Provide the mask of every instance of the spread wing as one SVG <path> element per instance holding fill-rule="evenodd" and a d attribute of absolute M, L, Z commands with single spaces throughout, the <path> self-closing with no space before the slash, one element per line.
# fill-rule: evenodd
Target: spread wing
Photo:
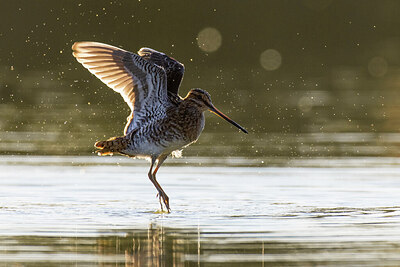
<path fill-rule="evenodd" d="M 167 88 L 168 92 L 173 94 L 174 96 L 178 96 L 178 92 L 184 73 L 185 69 L 183 64 L 172 58 L 168 56 L 163 53 L 157 51 L 150 48 L 142 48 L 137 52 L 141 57 L 161 67 L 165 70 L 167 77 Z"/>
<path fill-rule="evenodd" d="M 87 69 L 116 92 L 120 93 L 123 98 L 132 110 L 132 114 L 128 118 L 128 123 L 125 128 L 125 134 L 142 125 L 147 121 L 151 121 L 153 117 L 160 117 L 164 116 L 169 102 L 167 95 L 167 78 L 164 69 L 152 63 L 135 54 L 113 46 L 95 42 L 77 42 L 72 46 L 73 52 L 73 56 Z"/>

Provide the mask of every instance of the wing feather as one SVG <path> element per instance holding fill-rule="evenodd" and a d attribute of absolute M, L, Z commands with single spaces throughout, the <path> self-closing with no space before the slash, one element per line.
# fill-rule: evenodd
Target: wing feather
<path fill-rule="evenodd" d="M 109 68 L 109 69 L 102 71 L 98 71 L 97 74 L 98 76 L 102 77 L 111 76 L 109 75 L 114 75 L 118 74 L 125 75 L 125 73 L 121 72 L 121 69 L 119 68 Z"/>
<path fill-rule="evenodd" d="M 139 127 L 145 117 L 150 120 L 155 116 L 165 115 L 165 111 L 169 103 L 167 95 L 167 78 L 166 73 L 163 67 L 146 60 L 138 55 L 110 45 L 94 42 L 76 42 L 72 47 L 73 51 L 73 55 L 77 60 L 80 63 L 103 82 L 115 91 L 119 92 L 132 111 L 128 124 L 125 129 L 125 134 L 135 128 Z"/>
<path fill-rule="evenodd" d="M 124 76 L 118 79 L 114 80 L 113 80 L 109 82 L 107 82 L 108 85 L 112 87 L 114 87 L 118 86 L 123 83 L 127 81 L 129 81 L 132 79 L 129 77 Z M 101 79 L 104 80 L 106 79 Z"/>
<path fill-rule="evenodd" d="M 163 53 L 162 53 L 150 48 L 143 47 L 137 52 L 140 56 L 148 61 L 161 67 L 165 70 L 167 77 L 167 91 L 175 96 L 178 96 L 178 93 L 181 82 L 182 81 L 185 69 L 183 64 L 172 58 Z"/>
<path fill-rule="evenodd" d="M 119 72 L 109 75 L 101 75 L 101 79 L 107 82 L 112 81 L 119 79 L 126 76 L 124 75 L 126 74 L 121 73 L 117 73 Z"/>

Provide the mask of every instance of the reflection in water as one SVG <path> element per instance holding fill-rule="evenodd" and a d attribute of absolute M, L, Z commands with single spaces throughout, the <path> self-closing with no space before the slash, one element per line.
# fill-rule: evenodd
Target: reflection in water
<path fill-rule="evenodd" d="M 345 264 L 368 266 L 373 266 L 399 263 L 400 259 L 397 242 L 371 241 L 357 241 L 329 242 L 314 241 L 290 242 L 267 240 L 249 240 L 251 234 L 241 233 L 227 233 L 223 234 L 201 233 L 195 229 L 179 229 L 165 228 L 151 224 L 148 229 L 120 231 L 97 237 L 79 237 L 19 236 L 6 236 L 0 238 L 1 245 L 4 249 L 0 250 L 0 263 L 10 262 L 24 264 L 46 265 L 85 264 L 98 264 L 106 266 L 113 263 L 117 266 L 140 267 L 147 266 L 151 267 L 176 266 L 263 266 L 278 265 L 301 266 L 310 265 L 339 266 Z M 383 252 L 385 256 L 381 259 L 378 258 Z"/>

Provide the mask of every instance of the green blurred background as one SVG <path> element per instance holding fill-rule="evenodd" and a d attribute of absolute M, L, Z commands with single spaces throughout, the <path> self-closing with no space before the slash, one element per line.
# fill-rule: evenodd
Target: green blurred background
<path fill-rule="evenodd" d="M 267 164 L 267 158 L 346 156 L 397 156 L 400 143 L 399 87 L 400 83 L 400 1 L 339 0 L 209 1 L 14 1 L 0 1 L 0 154 L 88 155 L 93 152 L 92 142 L 122 133 L 129 109 L 120 96 L 105 86 L 80 65 L 71 55 L 71 45 L 76 41 L 96 41 L 111 44 L 132 51 L 147 46 L 171 55 L 185 65 L 186 71 L 180 92 L 184 97 L 190 88 L 199 87 L 209 91 L 216 106 L 250 131 L 250 135 L 244 135 L 214 115 L 208 113 L 206 127 L 198 143 L 184 151 L 188 156 L 233 157 L 260 158 L 260 164 Z"/>

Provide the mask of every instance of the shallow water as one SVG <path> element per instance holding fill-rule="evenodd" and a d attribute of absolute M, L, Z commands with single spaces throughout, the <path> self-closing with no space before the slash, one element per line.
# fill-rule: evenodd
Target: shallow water
<path fill-rule="evenodd" d="M 384 158 L 314 159 L 285 161 L 275 167 L 237 167 L 215 162 L 211 159 L 200 159 L 202 167 L 185 166 L 184 162 L 192 159 L 180 159 L 182 165 L 166 164 L 159 173 L 159 181 L 170 197 L 172 212 L 168 214 L 159 213 L 159 206 L 155 190 L 147 178 L 147 163 L 118 157 L 99 158 L 93 157 L 2 156 L 0 162 L 0 266 L 17 263 L 40 266 L 47 265 L 76 265 L 157 266 L 238 266 L 244 264 L 249 266 L 292 265 L 359 265 L 368 266 L 400 264 L 400 200 L 399 160 L 395 158 Z M 245 159 L 236 159 L 240 166 L 245 166 Z"/>

